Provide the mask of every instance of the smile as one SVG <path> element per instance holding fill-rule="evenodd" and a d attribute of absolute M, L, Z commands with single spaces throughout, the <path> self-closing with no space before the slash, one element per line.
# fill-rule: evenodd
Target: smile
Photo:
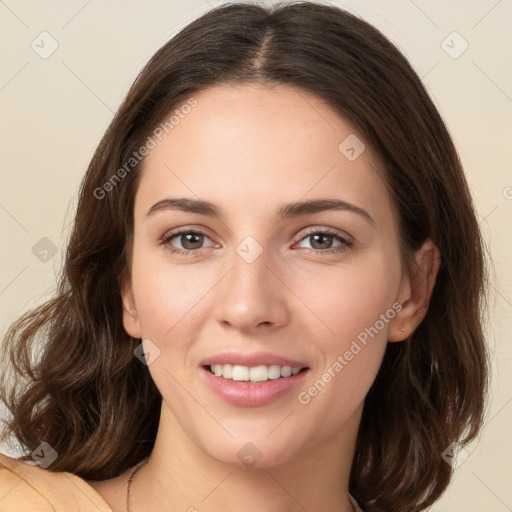
<path fill-rule="evenodd" d="M 287 395 L 301 384 L 310 369 L 306 367 L 295 367 L 275 365 L 250 367 L 238 365 L 215 365 L 201 366 L 201 376 L 208 388 L 224 401 L 232 405 L 240 407 L 258 407 L 267 405 Z"/>

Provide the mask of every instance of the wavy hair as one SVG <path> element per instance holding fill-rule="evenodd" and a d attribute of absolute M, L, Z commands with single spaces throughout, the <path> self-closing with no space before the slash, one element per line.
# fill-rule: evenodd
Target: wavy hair
<path fill-rule="evenodd" d="M 55 297 L 19 318 L 7 331 L 4 341 L 1 397 L 11 415 L 3 429 L 3 439 L 13 436 L 31 452 L 44 440 L 59 453 L 50 471 L 69 471 L 83 478 L 99 480 L 115 477 L 150 454 L 156 438 L 162 398 L 148 371 L 133 354 L 140 341 L 125 333 L 122 320 L 121 282 L 129 274 L 133 236 L 133 205 L 142 163 L 125 167 L 156 129 L 172 112 L 198 92 L 217 84 L 236 83 L 284 84 L 315 94 L 356 127 L 379 157 L 399 220 L 402 261 L 410 261 L 410 256 L 429 236 L 439 249 L 442 261 L 427 314 L 408 340 L 388 344 L 382 365 L 365 401 L 349 483 L 350 492 L 365 511 L 417 512 L 431 506 L 448 486 L 454 471 L 441 455 L 452 443 L 466 444 L 475 439 L 483 424 L 490 367 L 483 331 L 486 291 L 485 249 L 463 169 L 450 134 L 416 72 L 395 45 L 370 24 L 334 5 L 300 1 L 264 7 L 256 4 L 229 4 L 213 9 L 188 25 L 159 49 L 140 72 L 105 133 L 90 162 L 80 188 L 75 217 Z"/>

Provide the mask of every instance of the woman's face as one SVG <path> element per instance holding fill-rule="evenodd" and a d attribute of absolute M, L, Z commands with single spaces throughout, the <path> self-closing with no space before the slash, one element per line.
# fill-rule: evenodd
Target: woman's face
<path fill-rule="evenodd" d="M 149 360 L 149 370 L 162 396 L 170 421 L 160 427 L 170 429 L 215 459 L 234 465 L 246 464 L 248 454 L 262 466 L 281 463 L 342 444 L 343 433 L 356 433 L 365 396 L 376 377 L 388 340 L 398 338 L 402 275 L 396 219 L 389 196 L 377 170 L 380 164 L 355 130 L 316 96 L 285 86 L 238 85 L 213 87 L 194 96 L 198 103 L 152 148 L 145 161 L 134 205 L 134 239 L 131 281 L 124 289 L 124 326 L 131 336 L 142 338 Z M 210 374 L 204 363 L 218 356 L 221 362 L 241 365 L 230 375 L 228 367 L 220 366 L 231 379 Z M 338 208 L 302 207 L 298 205 L 318 201 L 338 201 Z M 275 377 L 294 364 L 308 369 L 290 377 Z M 246 382 L 246 378 L 268 378 L 267 369 L 246 370 L 258 366 L 270 366 L 270 380 Z M 171 203 L 178 198 L 189 202 Z"/>

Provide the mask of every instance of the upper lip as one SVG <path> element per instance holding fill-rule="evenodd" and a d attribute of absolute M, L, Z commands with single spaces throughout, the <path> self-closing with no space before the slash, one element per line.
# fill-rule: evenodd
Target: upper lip
<path fill-rule="evenodd" d="M 250 367 L 265 365 L 267 366 L 274 365 L 296 367 L 303 368 L 307 367 L 307 364 L 268 352 L 264 352 L 242 353 L 238 351 L 234 352 L 224 352 L 208 357 L 201 361 L 200 366 L 207 366 L 217 364 L 225 364 L 238 365 Z"/>

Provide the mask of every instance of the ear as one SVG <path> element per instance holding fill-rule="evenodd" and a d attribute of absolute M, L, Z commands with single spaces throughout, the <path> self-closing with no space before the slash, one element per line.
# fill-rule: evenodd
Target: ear
<path fill-rule="evenodd" d="M 393 342 L 406 340 L 421 322 L 427 313 L 438 271 L 441 263 L 441 259 L 439 251 L 431 240 L 427 239 L 422 246 L 415 254 L 415 262 L 411 270 L 409 275 L 404 276 L 397 301 L 402 305 L 402 309 L 398 312 L 390 323 L 388 334 L 388 341 Z"/>
<path fill-rule="evenodd" d="M 127 278 L 122 281 L 121 289 L 123 312 L 123 325 L 127 333 L 134 338 L 141 338 L 141 330 L 136 307 L 130 278 Z"/>

